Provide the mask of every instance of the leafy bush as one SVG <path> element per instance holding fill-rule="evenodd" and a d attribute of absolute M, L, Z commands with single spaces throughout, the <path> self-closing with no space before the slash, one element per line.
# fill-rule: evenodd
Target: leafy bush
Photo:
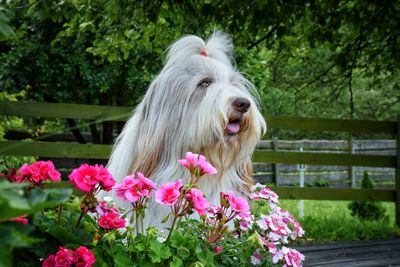
<path fill-rule="evenodd" d="M 121 184 L 116 184 L 113 178 L 103 166 L 83 164 L 69 175 L 70 182 L 80 191 L 84 193 L 83 197 L 71 196 L 71 189 L 47 189 L 52 183 L 60 181 L 60 174 L 51 162 L 40 161 L 29 165 L 25 163 L 17 172 L 7 176 L 9 181 L 0 181 L 0 266 L 54 266 L 58 264 L 64 266 L 144 266 L 245 266 L 257 265 L 268 266 L 279 263 L 288 266 L 299 266 L 305 258 L 301 253 L 288 247 L 289 241 L 295 240 L 304 234 L 302 227 L 289 213 L 279 207 L 278 196 L 268 188 L 259 184 L 255 185 L 250 196 L 251 206 L 244 197 L 236 196 L 231 192 L 221 193 L 220 205 L 213 205 L 208 202 L 196 184 L 203 174 L 215 174 L 215 170 L 202 156 L 188 152 L 185 158 L 178 162 L 190 171 L 190 182 L 184 185 L 181 180 L 160 185 L 159 187 L 140 173 L 125 177 Z M 170 226 L 165 234 L 154 227 L 144 228 L 143 221 L 149 201 L 154 195 L 155 201 L 172 211 L 163 221 Z M 118 197 L 131 204 L 132 209 L 122 213 L 112 202 L 98 201 L 95 195 L 102 190 L 109 191 L 113 189 Z M 193 219 L 194 213 L 198 219 Z"/>
<path fill-rule="evenodd" d="M 357 216 L 361 220 L 379 220 L 383 218 L 385 214 L 385 210 L 383 206 L 379 202 L 373 201 L 353 201 L 348 207 L 351 211 L 352 216 Z M 369 178 L 367 170 L 363 173 L 363 178 L 361 182 L 361 189 L 374 189 L 375 185 L 372 179 Z"/>

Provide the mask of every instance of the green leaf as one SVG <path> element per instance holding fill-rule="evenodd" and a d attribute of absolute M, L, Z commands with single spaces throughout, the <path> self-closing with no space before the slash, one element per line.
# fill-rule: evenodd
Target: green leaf
<path fill-rule="evenodd" d="M 169 218 L 171 214 L 172 213 L 168 213 L 168 215 L 164 217 L 162 221 L 161 222 L 161 223 L 165 223 Z"/>
<path fill-rule="evenodd" d="M 150 241 L 150 247 L 149 245 L 150 250 L 149 255 L 153 263 L 159 263 L 164 259 L 168 259 L 172 255 L 169 247 L 168 247 L 164 244 L 159 243 L 157 240 L 154 240 Z"/>
<path fill-rule="evenodd" d="M 188 248 L 181 246 L 177 249 L 177 254 L 183 259 L 185 259 L 189 257 L 190 256 L 190 252 Z"/>
<path fill-rule="evenodd" d="M 72 193 L 72 189 L 59 188 L 49 189 L 44 189 L 37 188 L 29 192 L 25 191 L 26 184 L 10 183 L 4 180 L 0 180 L 0 222 L 26 214 L 33 213 L 41 209 L 53 207 L 65 202 L 69 199 Z"/>
<path fill-rule="evenodd" d="M 183 266 L 183 262 L 179 257 L 173 256 L 173 261 L 170 262 L 169 266 L 172 267 L 179 267 Z"/>
<path fill-rule="evenodd" d="M 197 261 L 193 263 L 188 267 L 203 267 L 206 266 L 201 263 L 201 262 Z"/>
<path fill-rule="evenodd" d="M 42 231 L 47 233 L 53 236 L 63 244 L 73 243 L 87 246 L 92 244 L 94 237 L 96 233 L 89 233 L 83 229 L 75 227 L 75 224 L 79 217 L 79 213 L 68 211 L 63 211 L 61 223 L 59 224 L 56 223 L 55 216 L 47 216 L 47 214 L 43 215 L 40 213 L 36 213 L 34 217 L 34 222 Z"/>
<path fill-rule="evenodd" d="M 123 253 L 119 253 L 115 255 L 115 265 L 113 266 L 119 267 L 117 266 L 123 267 L 128 266 L 132 266 L 132 262 L 131 258 L 127 255 Z"/>
<path fill-rule="evenodd" d="M 187 243 L 186 240 L 188 239 L 184 237 L 181 232 L 175 230 L 175 231 L 172 232 L 170 239 L 170 243 L 171 247 L 178 248 Z"/>

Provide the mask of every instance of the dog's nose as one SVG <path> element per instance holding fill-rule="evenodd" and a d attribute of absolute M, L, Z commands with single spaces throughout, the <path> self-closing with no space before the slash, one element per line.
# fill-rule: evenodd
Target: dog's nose
<path fill-rule="evenodd" d="M 239 112 L 244 113 L 249 109 L 250 105 L 250 101 L 248 99 L 240 97 L 240 98 L 235 99 L 233 103 L 233 107 Z"/>

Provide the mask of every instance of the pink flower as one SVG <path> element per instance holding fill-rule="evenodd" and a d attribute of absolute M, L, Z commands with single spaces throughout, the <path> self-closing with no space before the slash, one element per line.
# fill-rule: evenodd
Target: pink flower
<path fill-rule="evenodd" d="M 101 216 L 100 217 L 98 220 L 98 223 L 100 227 L 107 230 L 123 228 L 125 227 L 125 221 L 122 217 L 121 219 L 118 214 L 111 212 Z"/>
<path fill-rule="evenodd" d="M 156 184 L 144 176 L 142 173 L 138 172 L 137 175 L 137 180 L 133 175 L 125 177 L 121 183 L 114 186 L 113 188 L 116 192 L 117 196 L 121 198 L 126 201 L 132 202 L 136 202 L 143 197 L 149 197 L 152 190 L 156 189 Z"/>
<path fill-rule="evenodd" d="M 292 266 L 297 267 L 301 267 L 302 265 L 302 263 L 305 259 L 304 255 L 298 251 L 294 249 L 286 248 L 288 247 L 283 246 L 282 249 L 282 262 L 284 263 L 283 266 L 286 267 Z"/>
<path fill-rule="evenodd" d="M 58 252 L 56 253 L 54 258 L 55 264 L 56 267 L 63 267 L 72 266 L 74 263 L 74 254 L 73 250 L 67 249 L 63 247 L 60 247 Z"/>
<path fill-rule="evenodd" d="M 195 188 L 193 188 L 186 194 L 186 198 L 192 202 L 194 206 L 194 210 L 198 212 L 200 215 L 204 215 L 210 205 L 206 199 L 204 198 L 203 193 L 199 190 Z"/>
<path fill-rule="evenodd" d="M 69 176 L 70 182 L 74 184 L 76 188 L 77 188 L 84 192 L 89 192 L 95 189 L 97 184 L 100 184 L 101 188 L 106 191 L 110 191 L 112 187 L 116 183 L 114 179 L 108 171 L 108 170 L 103 167 L 103 165 L 99 165 L 91 166 L 87 164 L 83 164 L 78 168 L 74 169 Z"/>
<path fill-rule="evenodd" d="M 28 220 L 26 217 L 28 215 L 24 215 L 8 220 L 11 221 L 16 222 L 24 224 L 28 224 L 29 221 Z"/>
<path fill-rule="evenodd" d="M 215 254 L 217 254 L 223 251 L 223 247 L 221 246 L 216 246 L 213 252 Z"/>
<path fill-rule="evenodd" d="M 122 215 L 120 210 L 118 208 L 111 205 L 105 201 L 101 201 L 96 207 L 96 210 L 97 214 L 101 216 L 111 212 L 116 214 L 119 216 L 121 216 Z"/>
<path fill-rule="evenodd" d="M 101 188 L 106 191 L 110 191 L 115 184 L 115 180 L 114 179 L 107 169 L 103 167 L 103 165 L 98 166 L 96 163 L 95 167 L 97 168 L 98 174 L 98 179 L 101 185 Z"/>
<path fill-rule="evenodd" d="M 79 246 L 75 251 L 74 258 L 75 256 L 75 267 L 91 267 L 95 262 L 95 258 L 93 253 L 84 246 Z"/>
<path fill-rule="evenodd" d="M 201 176 L 205 174 L 209 174 L 212 175 L 217 173 L 217 171 L 206 159 L 203 155 L 196 154 L 191 152 L 187 152 L 184 159 L 178 160 L 179 165 L 180 164 L 196 175 Z"/>
<path fill-rule="evenodd" d="M 262 261 L 261 255 L 258 249 L 252 254 L 254 255 L 252 255 L 250 260 L 251 260 L 252 265 L 260 265 Z"/>
<path fill-rule="evenodd" d="M 240 197 L 235 197 L 233 192 L 231 191 L 226 194 L 224 194 L 224 196 L 228 201 L 232 210 L 240 214 L 245 214 L 249 212 L 250 208 L 250 207 L 247 201 L 244 197 L 238 196 Z"/>
<path fill-rule="evenodd" d="M 98 171 L 96 167 L 95 166 L 91 166 L 87 164 L 83 164 L 78 168 L 74 169 L 69 176 L 69 178 L 70 182 L 74 184 L 76 188 L 77 188 L 84 192 L 88 192 L 93 190 L 98 182 L 99 182 L 98 175 Z"/>
<path fill-rule="evenodd" d="M 52 267 L 56 266 L 55 257 L 54 255 L 49 255 L 48 258 L 45 259 L 42 264 L 42 267 Z"/>
<path fill-rule="evenodd" d="M 156 192 L 155 194 L 155 198 L 158 203 L 168 205 L 174 205 L 177 201 L 180 195 L 180 191 L 183 186 L 182 181 L 183 180 L 177 180 L 179 181 L 162 184 Z"/>
<path fill-rule="evenodd" d="M 25 163 L 21 167 L 19 171 L 19 175 L 17 176 L 16 177 L 16 181 L 19 182 L 23 182 L 27 180 L 33 183 L 38 183 L 47 180 L 56 181 L 60 181 L 61 177 L 61 174 L 55 169 L 54 164 L 50 161 L 39 161 L 29 165 Z"/>

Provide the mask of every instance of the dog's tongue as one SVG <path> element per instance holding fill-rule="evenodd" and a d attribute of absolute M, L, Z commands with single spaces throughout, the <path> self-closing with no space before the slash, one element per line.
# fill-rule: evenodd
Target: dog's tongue
<path fill-rule="evenodd" d="M 229 135 L 233 135 L 237 134 L 240 130 L 240 124 L 237 122 L 232 122 L 227 124 L 226 130 Z"/>

